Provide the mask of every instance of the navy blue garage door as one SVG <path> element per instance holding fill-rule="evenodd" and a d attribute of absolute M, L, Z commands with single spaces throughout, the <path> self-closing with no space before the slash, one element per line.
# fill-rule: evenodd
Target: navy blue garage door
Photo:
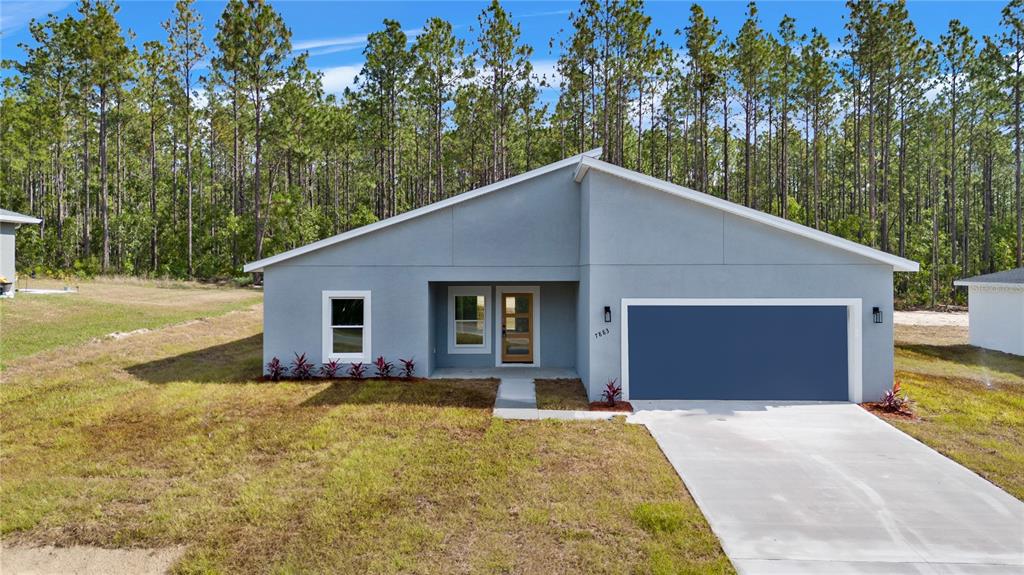
<path fill-rule="evenodd" d="M 628 312 L 629 399 L 808 400 L 848 400 L 847 308 L 843 306 L 706 306 L 630 305 Z"/>

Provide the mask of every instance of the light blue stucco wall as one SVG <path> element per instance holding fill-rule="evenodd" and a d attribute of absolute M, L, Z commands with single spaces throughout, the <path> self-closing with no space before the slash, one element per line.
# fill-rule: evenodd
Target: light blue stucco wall
<path fill-rule="evenodd" d="M 420 375 L 435 369 L 434 349 L 447 344 L 437 337 L 436 310 L 432 312 L 430 284 L 446 283 L 536 285 L 548 282 L 576 283 L 579 278 L 579 197 L 571 166 L 466 202 L 267 267 L 264 271 L 264 363 L 277 356 L 287 364 L 296 352 L 305 352 L 319 362 L 322 348 L 322 292 L 326 290 L 371 290 L 372 337 L 370 354 L 391 359 L 415 357 Z M 566 289 L 555 289 L 550 299 L 541 296 L 541 366 L 571 368 L 576 358 L 573 334 L 575 295 L 570 298 Z"/>
<path fill-rule="evenodd" d="M 620 309 L 622 298 L 856 298 L 862 300 L 863 362 L 863 399 L 873 400 L 892 384 L 892 268 L 866 258 L 591 169 L 579 185 L 573 179 L 573 166 L 265 268 L 264 360 L 276 356 L 289 362 L 293 352 L 306 352 L 319 360 L 321 347 L 321 293 L 325 290 L 368 290 L 372 292 L 372 356 L 415 357 L 421 374 L 443 365 L 493 365 L 493 355 L 451 357 L 447 355 L 446 284 L 497 285 L 541 285 L 541 365 L 552 367 L 575 367 L 595 400 L 608 378 L 621 378 Z M 870 318 L 873 305 L 882 308 L 886 323 L 874 324 Z M 603 306 L 612 307 L 612 323 L 604 323 Z M 608 335 L 594 336 L 606 328 Z"/>
<path fill-rule="evenodd" d="M 583 228 L 589 236 L 589 250 L 582 250 L 580 300 L 587 301 L 587 314 L 581 314 L 590 342 L 586 364 L 588 394 L 596 400 L 608 379 L 621 377 L 621 302 L 623 298 L 858 298 L 862 300 L 863 360 L 863 399 L 874 400 L 893 384 L 892 324 L 893 294 L 892 269 L 887 265 L 676 197 L 592 169 L 581 184 Z M 873 306 L 882 308 L 886 323 L 874 324 L 870 313 Z M 607 325 L 601 316 L 604 305 L 612 307 L 613 321 Z M 592 335 L 607 327 L 612 333 L 596 339 Z M 800 350 L 793 350 L 794 361 L 798 361 Z"/>

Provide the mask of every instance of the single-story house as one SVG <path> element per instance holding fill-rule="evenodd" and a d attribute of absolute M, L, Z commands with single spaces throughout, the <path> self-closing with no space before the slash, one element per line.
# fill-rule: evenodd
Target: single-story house
<path fill-rule="evenodd" d="M 13 287 L 16 277 L 16 261 L 15 257 L 16 231 L 21 224 L 39 224 L 41 219 L 0 208 L 0 297 L 13 297 L 15 292 Z"/>
<path fill-rule="evenodd" d="M 968 287 L 969 323 L 969 340 L 971 345 L 1018 355 L 1024 356 L 1024 267 L 976 276 L 955 281 L 954 285 Z"/>
<path fill-rule="evenodd" d="M 621 382 L 624 399 L 691 399 L 874 400 L 893 384 L 893 272 L 918 270 L 918 263 L 600 160 L 597 149 L 368 225 L 248 264 L 245 272 L 264 272 L 264 363 L 276 357 L 286 364 L 296 351 L 321 361 L 372 362 L 375 357 L 415 359 L 420 375 L 444 368 L 488 368 L 499 374 L 505 366 L 567 368 L 578 374 L 592 399 L 597 399 L 610 379 Z"/>

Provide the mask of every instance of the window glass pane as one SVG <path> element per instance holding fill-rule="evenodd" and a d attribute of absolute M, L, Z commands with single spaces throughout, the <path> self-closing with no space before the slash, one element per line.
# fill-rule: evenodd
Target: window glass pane
<path fill-rule="evenodd" d="M 362 353 L 363 328 L 332 328 L 333 336 L 333 342 L 332 349 L 333 353 Z"/>
<path fill-rule="evenodd" d="M 331 325 L 363 325 L 363 299 L 359 298 L 347 299 L 336 298 L 331 300 Z"/>
<path fill-rule="evenodd" d="M 485 315 L 485 298 L 482 296 L 455 296 L 455 320 L 476 320 L 483 319 Z"/>
<path fill-rule="evenodd" d="M 482 345 L 484 342 L 484 320 L 457 320 L 456 323 L 455 341 L 457 345 Z"/>
<path fill-rule="evenodd" d="M 505 351 L 507 355 L 528 355 L 530 352 L 530 342 L 529 338 L 523 337 L 507 337 L 505 340 Z"/>
<path fill-rule="evenodd" d="M 530 298 L 527 296 L 518 296 L 516 298 L 515 309 L 516 313 L 524 313 L 529 312 L 529 302 Z"/>

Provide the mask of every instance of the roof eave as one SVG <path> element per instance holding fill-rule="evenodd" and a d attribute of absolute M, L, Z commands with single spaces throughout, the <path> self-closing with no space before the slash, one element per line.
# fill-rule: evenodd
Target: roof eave
<path fill-rule="evenodd" d="M 988 287 L 1004 289 L 1015 289 L 1024 290 L 1024 283 L 1000 282 L 989 282 L 962 280 L 954 280 L 954 286 L 961 287 Z"/>
<path fill-rule="evenodd" d="M 12 223 L 20 225 L 23 224 L 37 224 L 41 223 L 41 219 L 28 216 L 5 216 L 0 218 L 0 223 Z"/>
<path fill-rule="evenodd" d="M 248 273 L 263 271 L 267 266 L 358 237 L 386 227 L 443 209 L 498 190 L 578 163 L 586 159 L 593 159 L 601 156 L 602 148 L 596 148 L 547 165 L 449 198 L 340 234 L 243 265 L 243 272 Z"/>

